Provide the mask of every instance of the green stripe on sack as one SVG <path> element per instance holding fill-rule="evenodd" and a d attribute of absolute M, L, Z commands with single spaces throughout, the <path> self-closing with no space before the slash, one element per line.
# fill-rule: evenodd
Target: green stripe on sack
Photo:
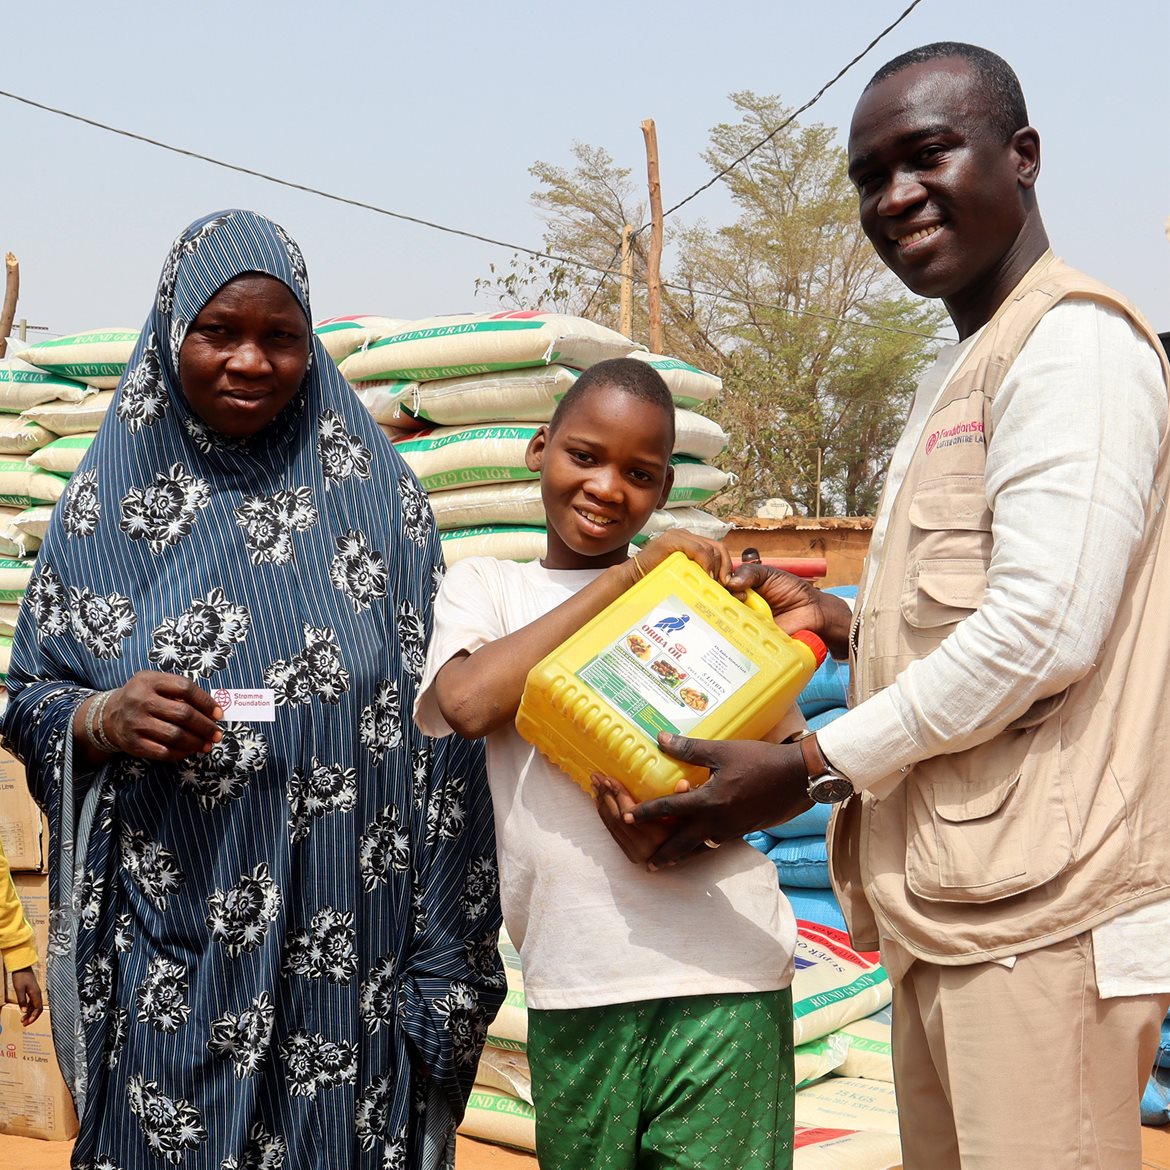
<path fill-rule="evenodd" d="M 95 436 L 91 435 L 74 435 L 61 437 L 48 444 L 42 450 L 50 448 L 59 450 L 64 449 L 87 449 L 92 443 Z"/>
<path fill-rule="evenodd" d="M 509 534 L 517 534 L 534 533 L 546 536 L 546 528 L 533 526 L 503 525 L 501 526 L 482 526 L 467 528 L 452 529 L 440 533 L 440 540 L 444 541 L 504 533 Z"/>
<path fill-rule="evenodd" d="M 24 599 L 26 590 L 0 589 L 0 603 L 13 603 L 20 604 Z"/>
<path fill-rule="evenodd" d="M 15 370 L 7 368 L 0 368 L 0 385 L 9 384 L 59 385 L 71 389 L 79 389 L 78 384 L 60 377 L 56 374 L 38 367 L 34 370 Z"/>
<path fill-rule="evenodd" d="M 476 321 L 450 325 L 429 327 L 424 329 L 410 330 L 383 338 L 371 344 L 370 351 L 403 343 L 445 337 L 504 332 L 516 332 L 538 330 L 546 326 L 544 321 L 525 320 L 513 321 Z"/>
<path fill-rule="evenodd" d="M 368 327 L 352 321 L 346 322 L 337 322 L 319 326 L 314 326 L 314 332 L 319 336 L 334 332 L 345 330 L 366 330 Z"/>
<path fill-rule="evenodd" d="M 799 1018 L 826 1007 L 858 995 L 870 988 L 887 981 L 888 977 L 884 968 L 878 967 L 875 971 L 863 973 L 850 984 L 814 994 L 793 1004 L 794 1018 Z"/>
<path fill-rule="evenodd" d="M 68 363 L 59 365 L 53 364 L 52 371 L 65 377 L 77 378 L 84 377 L 120 377 L 125 370 L 127 365 L 126 361 L 116 362 L 82 363 Z"/>
<path fill-rule="evenodd" d="M 38 353 L 43 350 L 50 350 L 86 344 L 100 344 L 126 342 L 137 342 L 140 332 L 136 330 L 114 330 L 80 333 L 38 343 L 30 348 L 29 352 Z"/>
<path fill-rule="evenodd" d="M 476 427 L 446 435 L 399 440 L 395 442 L 395 448 L 401 452 L 430 452 L 442 449 L 455 443 L 484 440 L 519 440 L 527 443 L 537 431 L 538 423 L 530 426 L 492 426 Z"/>
<path fill-rule="evenodd" d="M 436 491 L 460 486 L 486 484 L 539 479 L 539 472 L 530 472 L 527 468 L 508 467 L 480 467 L 462 468 L 418 477 L 425 491 Z"/>
<path fill-rule="evenodd" d="M 694 366 L 679 359 L 670 358 L 652 360 L 645 363 L 657 370 L 679 370 L 700 375 L 705 377 L 714 378 L 714 375 L 709 374 Z"/>
<path fill-rule="evenodd" d="M 472 1090 L 468 1102 L 467 1110 L 478 1109 L 488 1112 L 509 1115 L 531 1120 L 535 1119 L 535 1108 L 520 1099 L 503 1095 L 487 1094 Z"/>
<path fill-rule="evenodd" d="M 510 361 L 494 363 L 474 363 L 461 365 L 401 368 L 393 367 L 351 378 L 359 386 L 366 382 L 393 378 L 417 381 L 434 381 L 463 376 L 545 366 L 550 363 L 541 358 L 528 361 Z M 375 347 L 371 346 L 368 350 L 359 352 L 368 353 Z"/>
<path fill-rule="evenodd" d="M 527 1053 L 527 1044 L 523 1041 L 518 1041 L 494 1035 L 489 1029 L 486 1041 L 486 1045 L 499 1050 L 520 1053 Z"/>

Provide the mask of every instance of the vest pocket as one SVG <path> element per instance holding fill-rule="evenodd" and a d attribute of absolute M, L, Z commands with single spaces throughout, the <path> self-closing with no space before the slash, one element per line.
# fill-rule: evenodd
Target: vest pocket
<path fill-rule="evenodd" d="M 952 474 L 923 479 L 908 504 L 909 544 L 900 605 L 903 620 L 916 632 L 934 632 L 945 637 L 948 627 L 968 616 L 980 605 L 986 592 L 986 573 L 992 552 L 992 516 L 984 494 L 985 487 L 982 475 Z"/>
<path fill-rule="evenodd" d="M 955 756 L 937 758 L 914 769 L 907 807 L 907 885 L 915 895 L 933 902 L 990 902 L 1028 891 L 1050 881 L 1071 862 L 1073 854 L 1072 830 L 1065 806 L 1061 769 L 1050 753 L 1059 753 L 1060 719 L 1056 714 L 1032 733 L 1014 733 L 1012 745 L 1000 739 Z M 1004 770 L 1005 756 L 1017 755 L 1017 762 Z"/>
<path fill-rule="evenodd" d="M 970 615 L 981 603 L 986 592 L 986 563 L 982 558 L 956 557 L 913 561 L 906 579 L 901 600 L 901 613 L 906 622 L 916 630 L 925 631 L 955 624 Z"/>

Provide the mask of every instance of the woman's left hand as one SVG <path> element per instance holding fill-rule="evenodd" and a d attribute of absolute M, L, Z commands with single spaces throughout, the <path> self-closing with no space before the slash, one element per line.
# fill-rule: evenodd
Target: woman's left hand
<path fill-rule="evenodd" d="M 172 763 L 198 753 L 206 754 L 223 736 L 217 722 L 224 714 L 208 692 L 182 676 L 152 671 L 139 671 L 122 687 L 112 692 L 104 707 L 103 720 L 105 735 L 118 751 L 152 762 Z"/>

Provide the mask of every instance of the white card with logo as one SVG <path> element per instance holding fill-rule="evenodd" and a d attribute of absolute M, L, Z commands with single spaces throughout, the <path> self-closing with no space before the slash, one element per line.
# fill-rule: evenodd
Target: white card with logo
<path fill-rule="evenodd" d="M 271 689 L 256 689 L 222 688 L 214 691 L 212 696 L 222 711 L 224 720 L 242 722 L 274 722 L 276 718 L 275 709 L 275 692 Z"/>

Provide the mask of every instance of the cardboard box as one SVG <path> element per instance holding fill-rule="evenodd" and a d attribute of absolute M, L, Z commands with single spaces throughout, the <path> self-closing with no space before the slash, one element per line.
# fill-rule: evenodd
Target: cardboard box
<path fill-rule="evenodd" d="M 38 953 L 38 962 L 33 968 L 47 1002 L 46 961 L 47 957 L 49 924 L 49 880 L 47 874 L 31 874 L 20 873 L 12 875 L 13 882 L 24 909 L 25 916 L 34 930 L 34 944 Z M 4 971 L 3 1001 L 11 1004 L 16 1002 L 10 972 Z"/>
<path fill-rule="evenodd" d="M 0 836 L 10 868 L 14 871 L 46 871 L 48 862 L 48 835 L 47 824 L 28 791 L 23 765 L 7 752 L 0 750 Z"/>
<path fill-rule="evenodd" d="M 48 1010 L 28 1029 L 21 1026 L 19 1010 L 11 1004 L 0 1007 L 0 1133 L 49 1140 L 70 1140 L 78 1133 L 78 1122 L 71 1095 L 61 1075 L 53 1048 Z"/>

